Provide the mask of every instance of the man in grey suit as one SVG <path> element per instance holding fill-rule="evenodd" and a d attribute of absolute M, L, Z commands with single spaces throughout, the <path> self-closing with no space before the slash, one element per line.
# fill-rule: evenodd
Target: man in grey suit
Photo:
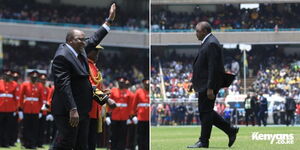
<path fill-rule="evenodd" d="M 53 143 L 52 150 L 71 150 L 73 149 L 88 150 L 88 136 L 89 118 L 88 114 L 91 108 L 93 95 L 93 90 L 89 78 L 89 69 L 85 50 L 90 49 L 94 49 L 102 40 L 107 34 L 110 29 L 109 27 L 115 17 L 116 12 L 116 8 L 115 4 L 112 4 L 109 12 L 109 16 L 104 24 L 89 38 L 85 38 L 84 32 L 76 29 L 69 31 L 66 37 L 66 43 L 60 44 L 53 59 L 52 72 L 54 79 L 55 89 L 52 102 L 52 113 L 54 117 L 58 132 Z"/>
<path fill-rule="evenodd" d="M 211 25 L 207 22 L 199 22 L 196 27 L 196 34 L 197 38 L 201 41 L 201 45 L 199 49 L 198 53 L 193 65 L 193 71 L 192 86 L 197 93 L 198 91 L 198 108 L 200 113 L 201 127 L 201 134 L 198 142 L 193 145 L 187 147 L 190 148 L 202 148 L 200 147 L 209 148 L 209 140 L 211 133 L 212 125 L 214 125 L 223 131 L 228 135 L 229 139 L 228 147 L 231 147 L 235 140 L 238 129 L 231 127 L 229 123 L 224 120 L 218 113 L 213 110 L 217 92 L 223 87 L 228 87 L 232 82 L 235 76 L 225 73 L 222 48 L 219 42 L 216 38 L 211 32 Z"/>

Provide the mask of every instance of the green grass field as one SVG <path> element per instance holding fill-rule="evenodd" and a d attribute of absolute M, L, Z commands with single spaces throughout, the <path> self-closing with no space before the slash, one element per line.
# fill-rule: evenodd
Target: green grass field
<path fill-rule="evenodd" d="M 20 143 L 16 143 L 16 146 L 15 147 L 5 148 L 0 148 L 0 150 L 21 150 L 21 148 Z M 48 145 L 44 145 L 44 148 L 38 148 L 38 150 L 48 150 L 49 148 L 49 146 Z"/>
<path fill-rule="evenodd" d="M 209 149 L 220 150 L 224 149 L 247 150 L 300 150 L 300 127 L 240 127 L 238 135 L 234 145 L 229 149 L 227 145 L 228 143 L 228 139 L 227 135 L 217 128 L 214 127 L 212 131 L 210 142 Z M 151 150 L 186 150 L 187 145 L 193 144 L 198 140 L 200 132 L 200 127 L 151 127 Z M 294 134 L 294 144 L 270 144 L 270 141 L 260 141 L 252 140 L 252 132 L 258 132 L 264 134 Z"/>

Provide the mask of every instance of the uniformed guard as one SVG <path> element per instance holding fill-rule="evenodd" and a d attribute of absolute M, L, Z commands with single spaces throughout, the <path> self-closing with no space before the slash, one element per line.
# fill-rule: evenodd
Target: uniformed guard
<path fill-rule="evenodd" d="M 129 118 L 130 110 L 130 100 L 131 96 L 130 92 L 126 87 L 125 80 L 127 80 L 123 77 L 118 78 L 118 88 L 112 88 L 110 98 L 114 100 L 116 103 L 117 107 L 111 111 L 111 130 L 112 134 L 111 141 L 111 149 L 114 150 L 125 150 L 126 146 L 126 122 Z"/>
<path fill-rule="evenodd" d="M 95 100 L 93 100 L 92 105 L 91 111 L 89 112 L 90 122 L 89 127 L 88 146 L 89 150 L 95 150 L 96 148 L 97 133 L 101 133 L 102 131 L 102 125 L 101 108 L 102 106 L 98 104 Z M 93 87 L 98 89 L 102 91 L 104 91 L 104 93 L 109 94 L 109 90 L 104 90 L 102 84 L 102 75 L 98 68 L 97 68 L 96 64 L 100 50 L 104 49 L 102 46 L 98 45 L 94 48 L 96 49 L 91 49 L 88 51 L 87 52 L 88 62 L 90 73 L 89 79 Z"/>
<path fill-rule="evenodd" d="M 10 70 L 5 70 L 4 72 L 3 79 L 0 80 L 0 147 L 8 147 L 10 146 L 10 142 L 12 127 L 14 115 L 16 114 L 17 107 L 17 103 L 15 95 L 17 86 L 12 82 L 12 78 L 11 77 L 12 71 Z"/>
<path fill-rule="evenodd" d="M 137 132 L 138 136 L 138 146 L 139 150 L 149 150 L 149 131 L 150 133 L 149 126 L 149 116 L 150 108 L 149 89 L 149 81 L 148 79 L 144 79 L 142 82 L 143 85 L 142 88 L 138 89 L 137 90 L 134 96 L 134 99 L 132 105 L 132 111 L 131 113 L 136 116 L 137 116 L 138 124 L 138 128 Z M 134 116 L 132 120 L 134 121 L 137 119 Z"/>
<path fill-rule="evenodd" d="M 25 82 L 21 85 L 20 94 L 20 107 L 24 115 L 23 124 L 23 145 L 25 148 L 34 149 L 37 147 L 38 136 L 39 122 L 39 115 L 41 108 L 43 104 L 43 99 L 42 95 L 43 91 L 40 87 L 37 81 L 39 76 L 39 74 L 37 71 L 33 71 L 28 74 L 30 78 L 30 81 Z"/>
<path fill-rule="evenodd" d="M 43 144 L 45 144 L 45 137 L 46 121 L 46 117 L 48 113 L 49 109 L 48 99 L 47 99 L 50 92 L 48 91 L 50 91 L 49 87 L 46 86 L 47 75 L 45 74 L 41 74 L 40 73 L 38 82 L 41 90 L 42 90 L 42 94 L 41 92 L 43 98 L 42 100 L 43 104 L 40 111 L 39 116 L 39 123 L 38 136 L 37 147 L 42 148 L 43 148 Z"/>
<path fill-rule="evenodd" d="M 20 104 L 20 95 L 19 97 L 20 91 L 20 85 L 19 81 L 20 77 L 20 73 L 16 71 L 13 71 L 11 75 L 12 77 L 12 81 L 14 85 L 15 87 L 16 85 L 15 99 L 16 97 L 17 106 L 16 110 L 13 116 L 13 117 L 10 134 L 11 132 L 10 137 L 9 145 L 11 146 L 15 146 L 16 141 L 17 143 L 19 128 L 18 117 L 19 119 L 18 112 Z"/>
<path fill-rule="evenodd" d="M 135 150 L 136 144 L 136 134 L 137 122 L 137 118 L 135 117 L 134 119 L 134 115 L 130 115 L 130 117 L 127 121 L 126 123 L 127 125 L 127 135 L 126 142 L 127 140 L 126 147 L 127 149 L 131 150 Z M 130 91 L 131 82 L 128 79 L 125 81 L 126 89 L 128 89 L 130 97 L 130 104 L 128 105 L 132 106 L 133 101 L 134 97 L 134 92 Z M 131 112 L 131 111 L 132 110 L 128 111 Z M 130 108 L 132 108 L 131 106 Z M 136 120 L 134 120 L 135 118 Z"/>

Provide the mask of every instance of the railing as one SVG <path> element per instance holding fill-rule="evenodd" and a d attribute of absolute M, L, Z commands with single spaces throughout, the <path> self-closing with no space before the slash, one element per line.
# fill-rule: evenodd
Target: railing
<path fill-rule="evenodd" d="M 71 27 L 89 28 L 93 28 L 95 29 L 99 28 L 99 25 L 80 24 L 64 23 L 56 23 L 40 21 L 23 20 L 11 19 L 6 19 L 0 18 L 0 22 L 17 23 L 29 24 L 44 25 L 56 26 Z M 113 26 L 112 25 L 111 30 L 126 31 L 133 31 L 144 32 L 148 32 L 148 29 L 146 28 L 137 28 L 123 27 L 119 27 Z"/>
<path fill-rule="evenodd" d="M 275 32 L 275 29 L 271 28 L 267 28 L 265 29 L 216 29 L 212 31 L 214 32 Z M 195 32 L 195 30 L 193 29 L 164 29 L 166 30 L 158 29 L 152 29 L 151 32 Z M 281 28 L 279 29 L 277 30 L 279 31 L 300 31 L 300 28 Z"/>

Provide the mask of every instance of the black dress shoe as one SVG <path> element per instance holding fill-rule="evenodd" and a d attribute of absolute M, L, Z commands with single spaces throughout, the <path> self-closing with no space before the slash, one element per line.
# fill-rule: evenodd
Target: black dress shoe
<path fill-rule="evenodd" d="M 24 148 L 29 149 L 38 149 L 34 146 L 27 146 Z"/>
<path fill-rule="evenodd" d="M 9 145 L 1 145 L 0 147 L 5 148 L 9 148 Z"/>
<path fill-rule="evenodd" d="M 230 136 L 229 134 L 229 140 L 228 147 L 231 147 L 234 143 L 236 139 L 237 134 L 239 130 L 238 126 L 237 128 L 236 126 L 233 130 L 233 132 Z"/>
<path fill-rule="evenodd" d="M 187 146 L 187 148 L 208 148 L 209 144 L 207 143 L 203 143 L 199 141 L 197 142 L 193 145 Z"/>

